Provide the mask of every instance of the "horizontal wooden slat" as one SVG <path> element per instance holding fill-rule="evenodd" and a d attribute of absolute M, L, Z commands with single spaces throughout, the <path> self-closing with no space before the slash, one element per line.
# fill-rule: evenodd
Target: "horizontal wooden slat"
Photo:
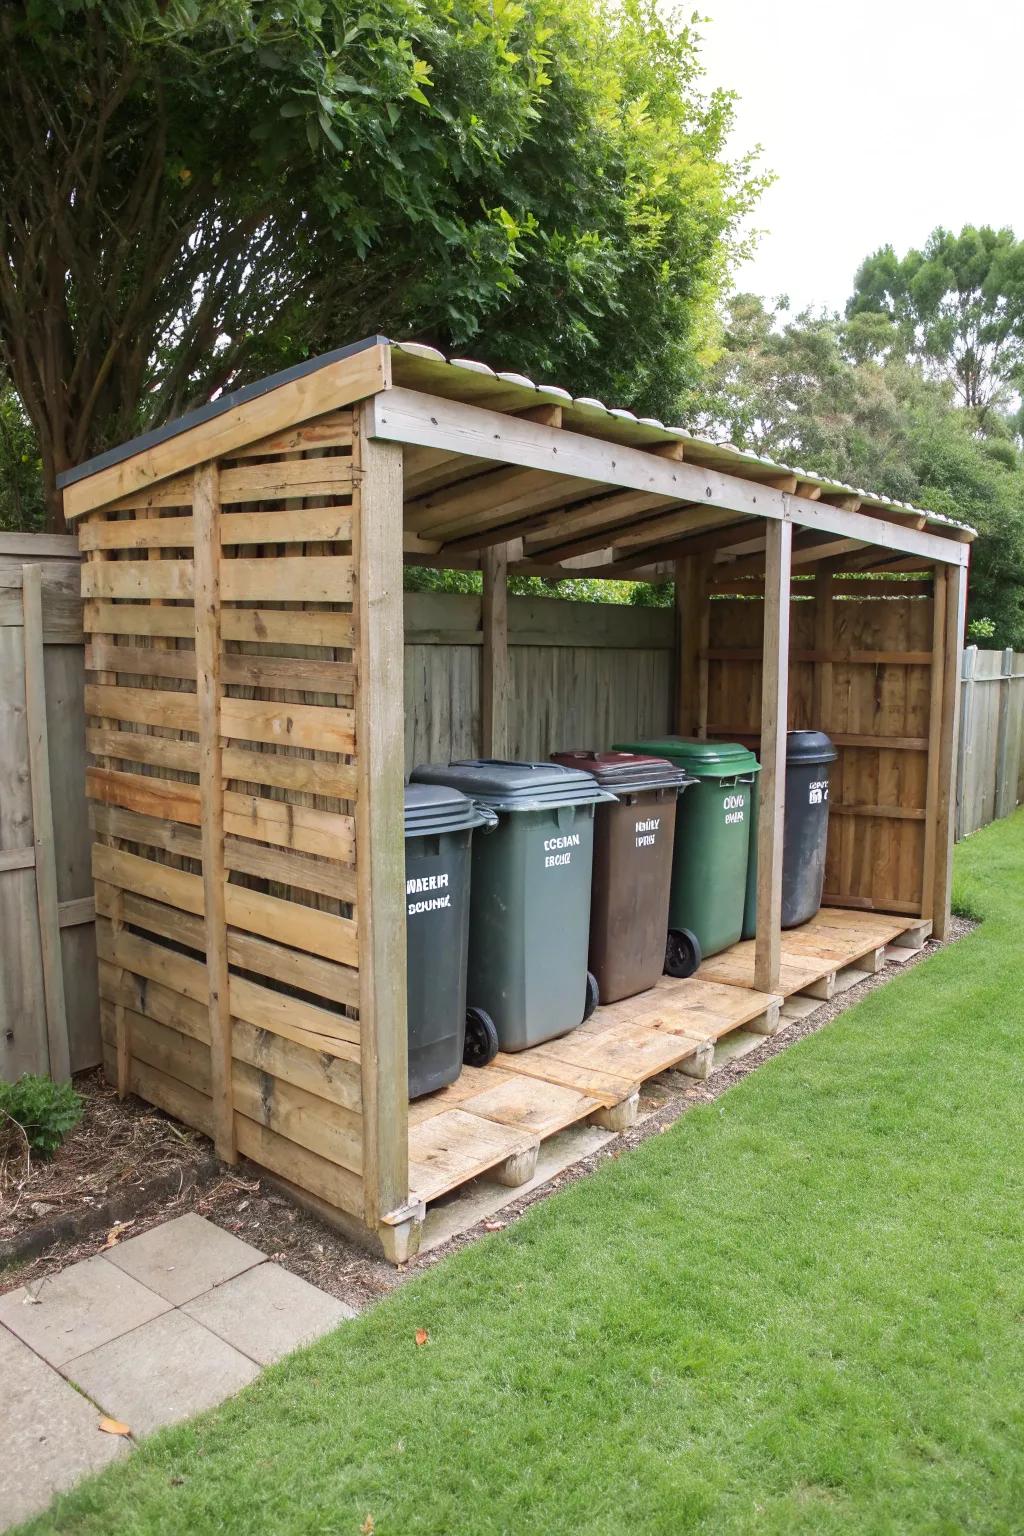
<path fill-rule="evenodd" d="M 250 513 L 222 513 L 219 525 L 221 541 L 225 546 L 285 542 L 349 542 L 352 536 L 352 516 L 350 508 L 325 506 Z M 122 550 L 164 548 L 191 548 L 194 536 L 192 515 L 167 515 L 154 517 L 87 522 L 80 530 L 81 550 Z"/>
<path fill-rule="evenodd" d="M 245 609 L 227 608 L 221 614 L 221 633 L 224 640 L 268 644 L 299 645 L 351 650 L 355 637 L 355 619 L 351 612 L 313 612 L 296 609 Z M 196 633 L 192 606 L 155 607 L 148 604 L 90 600 L 85 603 L 84 628 L 91 633 L 192 639 Z"/>
<path fill-rule="evenodd" d="M 275 788 L 332 797 L 348 801 L 355 797 L 355 767 L 277 752 L 267 753 L 228 746 L 223 753 L 223 768 L 227 779 Z M 198 767 L 198 748 L 196 743 L 155 736 L 136 731 L 92 728 L 87 729 L 87 748 L 94 756 L 142 763 L 177 771 L 196 772 Z"/>
<path fill-rule="evenodd" d="M 248 1067 L 236 1062 L 233 1072 L 236 1136 L 240 1151 L 247 1138 L 244 1127 L 250 1127 L 262 1137 L 273 1136 L 281 1148 L 292 1148 L 295 1155 L 313 1158 L 332 1174 L 327 1186 L 335 1190 L 342 1179 L 352 1200 L 360 1197 L 360 1178 L 341 1158 L 360 1160 L 354 1150 L 357 1138 L 353 1127 L 333 1122 L 327 1105 L 316 1116 L 301 1091 L 282 1083 L 265 1102 L 260 1099 L 259 1081 Z M 129 1070 L 131 1087 L 144 1097 L 208 1134 L 212 1118 L 208 1090 L 209 1051 L 187 1037 L 138 1015 L 133 1015 L 133 1052 Z M 110 1012 L 102 1017 L 105 1064 L 113 1065 L 116 1042 Z M 319 1144 L 317 1153 L 282 1134 L 285 1128 Z M 248 1109 L 260 1117 L 258 1122 L 243 1112 Z M 255 1136 L 248 1138 L 250 1145 L 258 1144 Z M 334 1111 L 340 1118 L 345 1111 Z"/>
<path fill-rule="evenodd" d="M 354 748 L 354 712 L 350 709 L 228 697 L 221 701 L 221 728 L 224 735 L 236 739 L 346 753 Z M 195 694 L 159 689 L 137 689 L 87 683 L 85 690 L 85 712 L 94 718 L 158 726 L 193 732 L 199 727 Z"/>
<path fill-rule="evenodd" d="M 270 463 L 248 463 L 235 468 L 222 469 L 220 475 L 220 493 L 223 506 L 247 501 L 320 496 L 344 496 L 351 493 L 353 482 L 352 455 L 335 456 L 284 460 Z"/>
<path fill-rule="evenodd" d="M 330 447 L 339 447 L 350 445 L 352 441 L 352 410 L 328 412 L 315 420 L 273 433 L 234 452 L 231 458 L 244 459 Z"/>
<path fill-rule="evenodd" d="M 361 1102 L 361 1083 L 356 1065 L 257 1029 L 237 1017 L 232 1024 L 232 1052 L 236 1059 L 348 1109 L 358 1112 Z M 141 980 L 122 968 L 101 960 L 99 967 L 99 989 L 103 999 L 147 1014 L 154 1019 L 209 1044 L 209 1009 L 154 980 Z"/>
<path fill-rule="evenodd" d="M 223 735 L 237 739 L 308 748 L 331 752 L 350 753 L 354 747 L 354 713 L 351 709 L 227 697 L 221 703 L 221 727 Z"/>
<path fill-rule="evenodd" d="M 355 921 L 228 882 L 225 888 L 226 921 L 229 925 L 344 965 L 354 965 L 358 959 L 357 935 Z M 100 844 L 93 844 L 92 867 L 95 879 L 201 917 L 204 911 L 203 881 L 200 877 L 159 862 Z"/>
<path fill-rule="evenodd" d="M 66 900 L 58 903 L 58 924 L 61 929 L 78 926 L 92 922 L 95 916 L 95 902 L 92 896 Z"/>
<path fill-rule="evenodd" d="M 192 598 L 194 581 L 192 560 L 96 560 L 83 565 L 81 572 L 81 588 L 83 598 L 166 600 Z"/>
<path fill-rule="evenodd" d="M 230 979 L 230 1003 L 232 1015 L 254 1026 L 318 1051 L 352 1062 L 359 1062 L 358 1023 L 341 1014 L 318 1007 L 287 994 L 274 991 L 233 974 Z M 157 982 L 205 1006 L 207 996 L 206 965 L 125 930 L 114 931 L 108 919 L 96 917 L 97 952 L 100 959 Z"/>
<path fill-rule="evenodd" d="M 863 817 L 874 817 L 882 819 L 897 819 L 924 820 L 927 812 L 922 808 L 866 804 L 860 805 L 844 805 L 833 801 L 830 805 L 830 814 Z"/>
<path fill-rule="evenodd" d="M 0 873 L 16 870 L 21 870 L 34 867 L 35 863 L 35 850 L 33 845 L 26 847 L 0 850 Z"/>
<path fill-rule="evenodd" d="M 253 601 L 351 602 L 353 586 L 353 563 L 350 555 L 330 556 L 289 556 L 270 559 L 256 558 L 223 559 L 220 566 L 221 595 L 224 602 Z M 171 562 L 151 562 L 157 569 Z M 188 592 L 169 594 L 187 596 Z"/>
<path fill-rule="evenodd" d="M 927 737 L 892 737 L 834 732 L 829 732 L 830 738 L 835 746 L 885 750 L 910 751 L 926 751 L 928 746 Z M 709 723 L 706 728 L 708 735 L 717 737 L 742 739 L 758 733 L 750 731 L 750 726 Z"/>
<path fill-rule="evenodd" d="M 931 665 L 932 655 L 931 651 L 894 651 L 813 650 L 790 648 L 789 656 L 790 662 L 827 662 L 846 665 Z M 736 661 L 761 662 L 762 652 L 760 647 L 745 648 L 712 648 L 698 652 L 701 659 L 717 661 Z"/>
<path fill-rule="evenodd" d="M 221 658 L 222 680 L 227 685 L 351 696 L 354 686 L 355 669 L 352 663 L 308 659 L 304 657 L 264 656 L 225 651 Z M 86 648 L 85 663 L 87 670 L 112 671 L 120 674 L 194 680 L 196 675 L 195 651 L 183 648 L 165 649 L 116 643 L 111 637 L 94 636 Z"/>

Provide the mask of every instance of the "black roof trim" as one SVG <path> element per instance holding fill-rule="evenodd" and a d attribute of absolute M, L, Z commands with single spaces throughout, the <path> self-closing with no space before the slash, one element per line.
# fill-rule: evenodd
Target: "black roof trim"
<path fill-rule="evenodd" d="M 374 335 L 295 365 L 219 398 L 180 417 L 101 454 L 59 475 L 56 482 L 58 488 L 62 489 L 185 432 L 238 406 L 243 405 L 281 386 L 376 345 L 390 345 L 389 338 L 379 335 Z"/>

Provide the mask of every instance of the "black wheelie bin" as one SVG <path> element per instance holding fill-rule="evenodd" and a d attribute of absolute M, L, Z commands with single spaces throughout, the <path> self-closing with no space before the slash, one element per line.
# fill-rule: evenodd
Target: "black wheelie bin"
<path fill-rule="evenodd" d="M 471 842 L 474 828 L 496 825 L 497 817 L 455 790 L 441 786 L 410 784 L 405 788 L 405 827 L 409 1096 L 414 1099 L 443 1087 L 458 1079 L 464 1059 L 467 1024 L 467 967 L 470 906 Z M 480 1043 L 487 1040 L 487 1024 L 474 1009 L 470 1024 L 470 1059 L 476 1066 L 492 1058 L 498 1044 L 491 1024 L 489 1053 Z"/>
<path fill-rule="evenodd" d="M 413 769 L 412 781 L 455 787 L 498 816 L 497 830 L 474 841 L 468 973 L 470 1000 L 493 1018 L 503 1051 L 519 1051 L 574 1030 L 599 1001 L 596 981 L 587 969 L 595 806 L 615 799 L 587 773 L 548 762 L 470 760 L 448 764 L 427 764 Z"/>
<path fill-rule="evenodd" d="M 828 826 L 830 770 L 839 755 L 827 734 L 814 730 L 795 730 L 787 733 L 784 831 L 783 836 L 783 883 L 781 928 L 789 929 L 807 922 L 820 908 L 824 884 Z M 756 929 L 756 905 L 758 804 L 756 788 L 750 827 L 750 846 L 743 937 L 753 937 Z"/>

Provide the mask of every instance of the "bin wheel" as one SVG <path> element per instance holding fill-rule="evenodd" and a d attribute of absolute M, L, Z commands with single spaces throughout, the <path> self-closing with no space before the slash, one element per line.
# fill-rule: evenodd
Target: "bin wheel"
<path fill-rule="evenodd" d="M 669 929 L 667 937 L 665 963 L 664 967 L 666 974 L 677 979 L 684 979 L 693 975 L 701 964 L 702 952 L 698 939 L 692 931 L 684 929 L 676 930 Z"/>
<path fill-rule="evenodd" d="M 587 1021 L 592 1015 L 599 1004 L 600 998 L 599 987 L 596 977 L 588 970 L 586 980 L 586 995 L 585 1008 L 583 1016 L 583 1022 Z"/>
<path fill-rule="evenodd" d="M 466 1029 L 463 1059 L 465 1065 L 481 1068 L 493 1061 L 499 1050 L 499 1041 L 496 1027 L 490 1016 L 482 1009 L 469 1007 L 466 1014 Z"/>

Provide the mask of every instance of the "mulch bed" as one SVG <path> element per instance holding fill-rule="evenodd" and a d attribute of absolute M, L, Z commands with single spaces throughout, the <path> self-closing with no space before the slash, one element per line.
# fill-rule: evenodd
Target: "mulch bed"
<path fill-rule="evenodd" d="M 0 1293 L 35 1280 L 187 1211 L 194 1211 L 256 1246 L 280 1264 L 356 1308 L 364 1308 L 403 1283 L 410 1274 L 432 1266 L 473 1239 L 511 1223 L 529 1207 L 588 1174 L 606 1160 L 664 1130 L 694 1105 L 711 1102 L 771 1057 L 824 1026 L 867 993 L 934 952 L 938 945 L 932 942 L 904 966 L 891 965 L 781 1031 L 703 1081 L 659 1092 L 660 1108 L 646 1120 L 497 1214 L 399 1270 L 369 1255 L 327 1225 L 297 1207 L 246 1163 L 231 1169 L 217 1160 L 207 1139 L 133 1097 L 122 1103 L 97 1070 L 78 1077 L 75 1084 L 87 1102 L 82 1120 L 49 1163 L 10 1153 L 0 1160 Z M 974 924 L 955 918 L 948 943 L 971 931 Z"/>

